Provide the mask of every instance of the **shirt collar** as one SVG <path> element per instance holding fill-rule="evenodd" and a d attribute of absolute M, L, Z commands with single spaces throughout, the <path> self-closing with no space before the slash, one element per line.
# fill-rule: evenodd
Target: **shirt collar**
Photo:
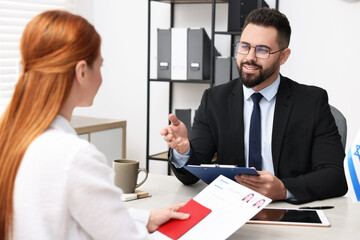
<path fill-rule="evenodd" d="M 64 131 L 64 132 L 76 135 L 76 132 L 72 127 L 70 123 L 67 119 L 60 115 L 57 115 L 54 120 L 51 124 L 49 128 L 52 128 L 58 130 Z"/>
<path fill-rule="evenodd" d="M 277 78 L 272 84 L 265 88 L 259 91 L 267 101 L 270 101 L 276 96 L 280 82 L 280 73 Z M 243 87 L 243 90 L 244 96 L 246 100 L 250 100 L 252 94 L 256 92 L 251 88 L 249 88 Z"/>

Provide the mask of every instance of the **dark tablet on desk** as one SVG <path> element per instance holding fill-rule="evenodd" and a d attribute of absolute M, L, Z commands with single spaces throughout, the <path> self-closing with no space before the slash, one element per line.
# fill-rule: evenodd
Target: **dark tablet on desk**
<path fill-rule="evenodd" d="M 209 184 L 214 180 L 220 175 L 222 175 L 230 179 L 235 181 L 235 175 L 247 174 L 252 175 L 259 175 L 257 171 L 255 169 L 251 168 L 241 167 L 237 167 L 229 165 L 220 165 L 210 164 L 208 165 L 192 165 L 184 166 L 184 168 L 199 178 L 206 183 Z"/>
<path fill-rule="evenodd" d="M 252 219 L 247 222 L 250 223 L 265 224 L 288 225 L 313 226 L 325 227 L 329 227 L 331 225 L 322 210 L 304 209 L 295 209 L 273 208 L 264 208 L 256 215 Z"/>

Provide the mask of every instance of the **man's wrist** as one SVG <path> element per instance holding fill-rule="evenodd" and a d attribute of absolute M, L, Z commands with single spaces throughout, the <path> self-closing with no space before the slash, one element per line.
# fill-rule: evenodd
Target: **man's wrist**
<path fill-rule="evenodd" d="M 174 150 L 178 151 L 176 152 L 182 155 L 185 155 L 188 151 L 189 153 L 190 145 L 189 141 L 190 140 L 186 139 L 183 147 L 176 149 Z"/>
<path fill-rule="evenodd" d="M 182 168 L 187 162 L 189 158 L 190 154 L 190 147 L 187 152 L 185 154 L 181 154 L 179 153 L 174 149 L 170 149 L 170 154 L 169 159 L 172 164 L 177 168 Z"/>
<path fill-rule="evenodd" d="M 279 201 L 280 200 L 286 200 L 288 195 L 288 191 L 285 186 L 283 182 L 280 180 L 282 187 L 282 189 L 280 197 Z"/>

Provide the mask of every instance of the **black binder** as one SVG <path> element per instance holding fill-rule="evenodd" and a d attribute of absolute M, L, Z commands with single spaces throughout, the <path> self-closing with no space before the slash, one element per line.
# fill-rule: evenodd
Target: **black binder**
<path fill-rule="evenodd" d="M 157 50 L 158 54 L 157 61 L 158 59 L 157 70 L 157 77 L 160 79 L 170 79 L 171 77 L 171 29 L 158 29 L 158 48 Z"/>
<path fill-rule="evenodd" d="M 264 0 L 260 1 L 256 0 L 229 0 L 228 9 L 228 31 L 231 32 L 241 32 L 246 18 L 249 13 L 253 10 L 257 8 L 265 7 L 269 7 L 269 6 Z"/>

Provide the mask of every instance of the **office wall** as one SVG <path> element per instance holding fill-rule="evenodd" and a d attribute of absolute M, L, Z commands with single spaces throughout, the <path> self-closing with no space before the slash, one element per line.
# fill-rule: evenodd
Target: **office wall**
<path fill-rule="evenodd" d="M 95 26 L 102 37 L 102 54 L 104 61 L 102 69 L 103 82 L 97 95 L 93 106 L 88 108 L 79 108 L 74 111 L 74 114 L 86 116 L 121 119 L 127 120 L 127 157 L 130 159 L 136 159 L 141 161 L 141 167 L 145 166 L 146 122 L 146 88 L 147 44 L 147 0 L 130 1 L 106 0 L 75 0 L 77 12 L 90 20 Z"/>
<path fill-rule="evenodd" d="M 289 60 L 284 66 L 281 72 L 297 81 L 312 85 L 316 85 L 325 88 L 328 92 L 329 98 L 329 102 L 340 110 L 347 117 L 348 129 L 347 147 L 349 146 L 360 126 L 360 114 L 357 110 L 357 106 L 360 102 L 357 93 L 360 89 L 359 62 L 360 48 L 356 47 L 360 41 L 360 29 L 358 25 L 360 21 L 360 1 L 330 0 L 321 0 L 313 1 L 309 0 L 299 1 L 291 0 L 281 1 L 280 10 L 284 12 L 290 20 L 293 32 L 290 46 L 292 50 Z"/>
<path fill-rule="evenodd" d="M 280 10 L 288 16 L 293 32 L 290 46 L 292 53 L 288 61 L 281 69 L 282 74 L 302 83 L 323 87 L 328 91 L 330 104 L 336 106 L 346 117 L 348 121 L 348 146 L 360 126 L 360 114 L 357 110 L 356 105 L 359 101 L 356 94 L 360 87 L 360 79 L 358 72 L 360 49 L 358 45 L 360 41 L 360 32 L 358 24 L 360 20 L 360 1 L 351 0 L 280 0 Z M 102 71 L 103 75 L 103 82 L 93 107 L 76 110 L 76 114 L 91 116 L 125 119 L 128 121 L 127 141 L 127 152 L 128 158 L 139 159 L 145 167 L 146 127 L 146 120 L 147 22 L 147 0 L 128 1 L 106 0 L 107 1 L 93 0 L 93 8 L 79 6 L 79 12 L 90 17 L 103 38 L 102 53 L 105 60 Z M 152 102 L 155 106 L 152 116 L 153 121 L 152 130 L 152 153 L 166 149 L 166 145 L 158 133 L 162 126 L 166 125 L 167 105 L 167 86 L 163 84 L 153 83 Z M 177 5 L 175 10 L 176 14 L 175 25 L 185 26 L 192 21 L 193 27 L 202 25 L 209 30 L 210 7 L 202 5 Z M 174 93 L 174 106 L 179 107 L 186 107 L 190 101 L 191 108 L 197 108 L 204 86 L 187 86 L 178 84 Z M 167 27 L 169 17 L 167 9 L 162 4 L 154 8 L 155 14 L 153 19 L 162 27 Z M 226 29 L 227 16 L 226 5 L 217 7 L 217 30 Z M 229 50 L 227 40 L 219 36 L 216 40 L 217 47 L 224 56 Z M 165 172 L 165 164 L 152 162 L 151 172 Z M 156 62 L 156 45 L 153 40 L 152 48 L 152 59 Z M 156 76 L 156 65 L 152 64 L 151 69 L 152 76 Z M 181 98 L 185 95 L 192 96 L 191 100 Z M 200 91 L 200 95 L 195 94 Z M 153 37 L 155 33 L 153 28 Z"/>

